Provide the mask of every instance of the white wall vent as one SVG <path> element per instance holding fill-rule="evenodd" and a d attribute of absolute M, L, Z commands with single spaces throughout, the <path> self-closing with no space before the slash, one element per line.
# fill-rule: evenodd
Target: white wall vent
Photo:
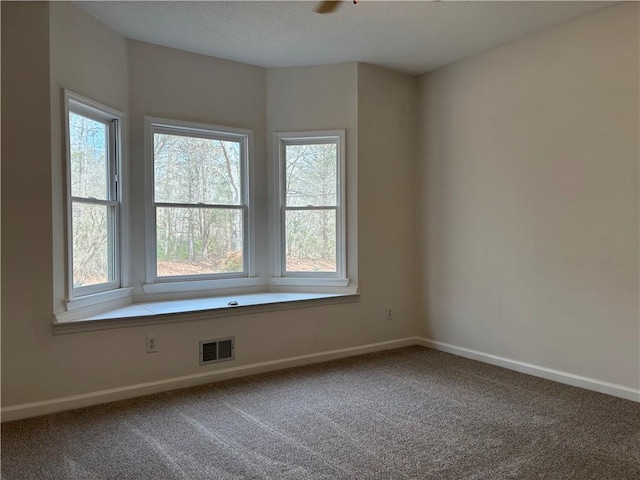
<path fill-rule="evenodd" d="M 200 366 L 223 361 L 229 361 L 234 359 L 234 353 L 235 349 L 234 342 L 234 337 L 228 337 L 228 338 L 200 341 L 199 344 L 199 350 Z"/>

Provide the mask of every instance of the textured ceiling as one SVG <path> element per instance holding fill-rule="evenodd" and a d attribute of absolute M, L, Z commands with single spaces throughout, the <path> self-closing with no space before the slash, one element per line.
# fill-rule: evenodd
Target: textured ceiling
<path fill-rule="evenodd" d="M 564 22 L 616 2 L 568 1 L 527 2 L 393 1 L 360 0 L 358 5 L 343 1 L 335 13 L 324 15 L 314 13 L 315 2 L 266 1 L 186 2 L 179 1 L 73 2 L 110 27 L 128 38 L 265 67 L 283 67 L 361 61 L 415 74 L 420 74 L 548 27 Z"/>

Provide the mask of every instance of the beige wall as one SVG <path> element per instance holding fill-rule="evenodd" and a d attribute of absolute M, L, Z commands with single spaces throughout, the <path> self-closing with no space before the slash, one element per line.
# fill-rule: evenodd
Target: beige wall
<path fill-rule="evenodd" d="M 63 195 L 61 86 L 126 112 L 129 125 L 131 196 L 131 239 L 139 247 L 144 242 L 142 192 L 139 186 L 143 176 L 143 116 L 148 115 L 253 129 L 259 205 L 258 221 L 267 223 L 267 140 L 274 130 L 347 129 L 350 186 L 366 193 L 349 204 L 349 211 L 410 232 L 407 215 L 397 219 L 397 211 L 411 207 L 407 195 L 391 200 L 397 208 L 369 214 L 354 209 L 376 202 L 376 184 L 388 173 L 394 186 L 403 181 L 413 160 L 406 149 L 394 161 L 403 167 L 390 172 L 387 157 L 371 150 L 364 164 L 381 174 L 365 174 L 357 184 L 353 171 L 358 161 L 358 70 L 357 64 L 273 71 L 123 39 L 69 4 L 50 4 L 50 19 L 47 5 L 16 3 L 3 4 L 3 73 L 13 68 L 13 75 L 3 75 L 3 136 L 16 138 L 3 144 L 2 204 L 3 277 L 13 279 L 2 284 L 2 406 L 6 407 L 228 368 L 229 364 L 198 366 L 198 340 L 235 335 L 236 357 L 233 367 L 390 340 L 413 334 L 414 325 L 408 291 L 400 286 L 388 291 L 391 281 L 411 286 L 403 271 L 407 260 L 380 263 L 380 253 L 392 240 L 392 233 L 379 233 L 360 240 L 362 297 L 360 302 L 172 324 L 107 330 L 54 336 L 51 332 L 52 306 L 58 309 L 65 295 L 59 270 L 64 266 Z M 382 87 L 397 91 L 390 98 L 405 98 L 410 77 L 369 70 L 365 86 L 375 93 Z M 136 283 L 144 280 L 144 263 L 140 257 L 131 259 L 131 277 Z M 160 352 L 149 356 L 144 350 L 146 334 L 157 334 Z M 391 100 L 381 103 L 379 110 L 390 118 L 398 118 L 398 107 Z M 380 126 L 363 126 L 365 138 L 379 135 Z M 397 307 L 393 321 L 385 320 L 384 306 Z M 106 57 L 114 68 L 106 70 L 100 60 Z M 402 122 L 397 127 L 387 126 L 403 137 Z M 370 99 L 364 99 L 367 111 L 375 107 Z M 263 238 L 259 248 L 267 248 L 267 240 Z M 354 231 L 349 241 L 359 241 Z"/>
<path fill-rule="evenodd" d="M 197 341 L 235 334 L 237 346 L 235 367 L 420 334 L 444 342 L 638 389 L 638 200 L 638 4 L 615 6 L 417 79 L 373 66 L 354 64 L 268 70 L 123 39 L 69 4 L 2 2 L 2 278 L 2 406 L 9 406 L 216 370 L 230 365 L 198 367 Z M 130 129 L 130 170 L 132 181 L 142 181 L 142 118 L 149 115 L 254 129 L 259 201 L 266 198 L 273 131 L 346 128 L 349 188 L 358 195 L 347 204 L 350 218 L 358 218 L 358 231 L 349 230 L 349 242 L 358 244 L 358 281 L 362 295 L 360 302 L 200 321 L 52 336 L 52 307 L 59 308 L 64 294 L 59 272 L 64 265 L 62 202 L 61 86 L 127 112 Z M 132 188 L 132 240 L 139 249 L 144 241 L 141 189 Z M 144 354 L 145 334 L 158 334 L 160 353 Z M 143 281 L 145 264 L 138 257 L 130 264 L 132 280 Z M 264 201 L 257 220 L 266 226 L 270 214 Z M 394 321 L 385 320 L 385 306 L 394 308 Z M 103 57 L 117 68 L 104 69 Z"/>
<path fill-rule="evenodd" d="M 52 262 L 51 243 L 52 233 L 51 200 L 49 51 L 49 4 L 40 2 L 26 3 L 2 2 L 2 80 L 1 84 L 2 104 L 2 305 L 2 394 L 14 400 L 19 392 L 24 392 L 23 398 L 38 398 L 42 383 L 47 383 L 47 378 L 37 373 L 41 362 L 50 351 L 50 332 L 52 296 Z M 35 344 L 42 348 L 41 353 L 36 354 Z"/>
<path fill-rule="evenodd" d="M 393 308 L 395 324 L 393 328 L 402 329 L 403 335 L 415 334 L 414 282 L 415 253 L 417 248 L 414 226 L 417 212 L 413 195 L 417 152 L 418 110 L 418 82 L 416 77 L 365 64 L 358 64 L 358 149 L 359 235 L 360 287 L 362 292 L 376 302 L 371 315 L 380 307 L 387 305 Z"/>
<path fill-rule="evenodd" d="M 423 251 L 421 278 L 422 336 L 454 345 L 637 389 L 640 375 L 639 334 L 639 36 L 638 2 L 614 6 L 421 77 L 421 174 L 418 196 L 421 247 Z"/>

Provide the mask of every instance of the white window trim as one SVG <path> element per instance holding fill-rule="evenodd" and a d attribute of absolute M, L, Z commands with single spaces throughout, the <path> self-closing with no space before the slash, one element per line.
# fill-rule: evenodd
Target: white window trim
<path fill-rule="evenodd" d="M 314 278 L 295 276 L 291 276 L 289 277 L 275 277 L 271 278 L 271 284 L 277 286 L 307 286 L 311 287 L 315 286 L 322 287 L 346 287 L 350 284 L 350 280 L 347 278 L 334 278 L 322 277 Z"/>
<path fill-rule="evenodd" d="M 83 312 L 96 310 L 96 305 L 99 312 L 108 301 L 109 304 L 124 305 L 130 303 L 130 296 L 133 289 L 131 286 L 126 288 L 120 288 L 95 294 L 90 294 L 76 299 L 71 302 L 67 302 L 66 312 L 79 311 Z"/>
<path fill-rule="evenodd" d="M 278 132 L 274 133 L 274 151 L 273 155 L 275 168 L 274 183 L 274 217 L 276 226 L 272 235 L 273 239 L 274 274 L 270 281 L 272 285 L 280 286 L 323 287 L 345 287 L 350 284 L 347 269 L 347 248 L 346 235 L 347 231 L 346 212 L 346 161 L 345 130 L 323 130 L 321 131 Z M 337 211 L 336 273 L 318 272 L 285 272 L 285 244 L 283 236 L 284 230 L 284 214 L 286 181 L 284 177 L 284 146 L 290 144 L 318 143 L 323 141 L 336 142 L 338 147 L 337 192 Z"/>
<path fill-rule="evenodd" d="M 122 174 L 126 168 L 126 160 L 123 154 L 126 150 L 124 146 L 126 129 L 124 124 L 125 116 L 122 112 L 63 88 L 64 106 L 64 127 L 66 198 L 66 242 L 67 260 L 65 265 L 66 271 L 66 308 L 69 310 L 128 296 L 131 289 L 121 287 L 128 284 L 128 269 L 123 267 L 128 263 L 129 254 L 128 240 L 128 212 L 126 206 L 126 175 Z M 111 187 L 115 190 L 116 214 L 115 224 L 114 267 L 115 281 L 102 284 L 76 288 L 73 287 L 73 248 L 72 213 L 70 135 L 69 115 L 71 111 L 107 122 L 115 122 L 110 129 L 110 140 L 115 140 L 115 146 L 112 150 L 109 161 L 118 181 Z"/>
<path fill-rule="evenodd" d="M 146 294 L 173 293 L 183 292 L 210 291 L 225 289 L 241 288 L 258 286 L 262 284 L 262 280 L 258 277 L 245 277 L 241 278 L 231 278 L 214 280 L 163 282 L 143 285 L 143 290 Z M 172 279 L 177 277 L 171 277 Z"/>
<path fill-rule="evenodd" d="M 255 242 L 254 175 L 253 130 L 198 123 L 145 116 L 145 181 L 146 215 L 145 228 L 146 284 L 142 286 L 145 293 L 149 294 L 164 293 L 174 293 L 179 294 L 224 288 L 252 287 L 258 283 L 255 274 Z M 243 256 L 245 267 L 244 272 L 220 274 L 158 277 L 156 259 L 157 253 L 155 217 L 153 133 L 158 130 L 167 133 L 182 133 L 219 139 L 227 139 L 242 142 L 245 154 L 241 160 L 242 184 L 244 211 Z"/>
<path fill-rule="evenodd" d="M 120 214 L 120 288 L 67 299 L 66 311 L 54 314 L 54 333 L 70 333 L 97 329 L 192 320 L 198 316 L 179 306 L 185 301 L 209 299 L 217 301 L 236 299 L 238 295 L 257 294 L 266 295 L 264 301 L 277 306 L 245 306 L 232 310 L 236 314 L 314 306 L 358 300 L 358 285 L 349 276 L 348 261 L 347 233 L 346 209 L 347 205 L 346 178 L 347 163 L 344 130 L 335 130 L 276 133 L 270 173 L 270 198 L 278 225 L 271 221 L 264 232 L 257 232 L 254 206 L 255 188 L 253 134 L 251 130 L 149 117 L 145 117 L 145 131 L 144 140 L 146 173 L 153 168 L 153 155 L 151 129 L 152 124 L 205 131 L 227 132 L 232 135 L 246 135 L 246 193 L 247 223 L 245 236 L 249 244 L 246 275 L 212 279 L 192 278 L 176 282 L 177 276 L 142 284 L 130 284 L 129 270 L 128 199 L 126 186 L 128 182 L 126 160 L 126 117 L 120 112 L 65 90 L 65 134 L 68 139 L 68 97 L 81 102 L 89 108 L 99 109 L 119 117 L 120 137 L 118 156 Z M 280 137 L 299 140 L 320 141 L 324 138 L 339 139 L 339 209 L 341 234 L 338 239 L 341 258 L 338 274 L 330 277 L 305 274 L 282 276 L 281 262 L 284 250 L 280 249 L 280 214 L 281 176 Z M 155 245 L 155 225 L 151 226 L 149 219 L 155 218 L 152 177 L 145 175 L 145 253 L 147 264 L 147 282 L 150 278 L 148 268 L 155 259 L 155 252 L 151 258 L 149 246 Z M 135 314 L 116 314 L 118 310 L 143 305 L 147 308 L 154 302 L 166 302 L 168 310 L 166 315 L 149 317 L 142 320 Z M 267 259 L 256 259 L 256 238 L 258 233 L 274 242 Z M 209 318 L 229 315 L 231 310 L 214 308 L 201 314 Z M 271 268 L 256 274 L 256 264 L 266 266 L 267 260 Z M 295 293 L 308 295 L 293 300 L 289 297 Z M 119 317 L 111 319 L 112 314 Z"/>

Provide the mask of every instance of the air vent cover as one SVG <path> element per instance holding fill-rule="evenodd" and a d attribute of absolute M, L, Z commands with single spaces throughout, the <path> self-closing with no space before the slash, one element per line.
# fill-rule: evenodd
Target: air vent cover
<path fill-rule="evenodd" d="M 205 365 L 218 362 L 233 360 L 234 358 L 234 336 L 226 338 L 202 341 L 199 342 L 200 365 Z"/>

